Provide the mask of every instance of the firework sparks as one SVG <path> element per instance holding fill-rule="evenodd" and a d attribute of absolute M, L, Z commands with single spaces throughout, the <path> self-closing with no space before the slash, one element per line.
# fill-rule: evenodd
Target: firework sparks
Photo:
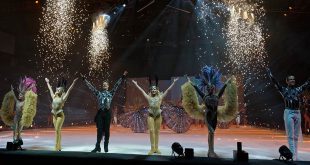
<path fill-rule="evenodd" d="M 223 54 L 225 48 L 224 44 L 226 40 L 225 37 L 226 35 L 223 27 L 224 27 L 226 21 L 229 15 L 229 11 L 225 3 L 220 1 L 212 1 L 198 0 L 195 7 L 195 12 L 197 19 L 198 34 L 197 38 L 202 41 L 202 45 L 197 51 L 199 52 L 198 61 L 202 61 L 201 62 L 203 66 L 206 61 L 208 62 L 213 61 Z"/>
<path fill-rule="evenodd" d="M 245 1 L 247 0 L 238 0 L 240 1 L 228 2 L 230 10 L 230 18 L 227 25 L 227 44 L 226 42 L 227 50 L 227 54 L 229 61 L 232 65 L 235 71 L 239 72 L 243 75 L 256 75 L 262 68 L 266 67 L 266 63 L 265 40 L 263 36 L 263 32 L 262 19 L 264 17 L 265 13 L 264 9 L 258 6 L 258 4 L 250 4 Z"/>
<path fill-rule="evenodd" d="M 264 93 L 263 89 L 265 85 L 260 81 L 266 78 L 265 69 L 264 69 L 267 65 L 266 59 L 267 55 L 265 48 L 265 41 L 263 29 L 265 10 L 260 6 L 260 2 L 251 3 L 246 0 L 197 0 L 195 11 L 197 12 L 197 23 L 201 30 L 202 34 L 199 34 L 198 38 L 202 37 L 205 44 L 197 50 L 200 54 L 197 60 L 203 63 L 207 62 L 208 64 L 213 63 L 223 69 L 230 74 L 239 75 L 244 86 L 244 96 L 247 97 L 252 94 Z"/>
<path fill-rule="evenodd" d="M 246 103 L 245 105 L 246 109 L 249 105 L 256 103 L 251 98 L 252 96 L 261 95 L 264 91 L 265 86 L 262 81 L 266 75 L 264 69 L 267 65 L 266 59 L 267 55 L 265 48 L 265 40 L 263 31 L 263 27 L 265 12 L 264 8 L 259 6 L 260 2 L 255 3 L 251 3 L 246 0 L 231 1 L 232 0 L 227 2 L 227 4 L 230 10 L 230 17 L 227 26 L 226 32 L 227 36 L 227 40 L 226 44 L 228 61 L 229 65 L 232 69 L 232 73 L 241 74 L 243 78 L 244 82 L 244 99 Z M 270 109 L 266 108 L 261 111 L 270 111 Z"/>
<path fill-rule="evenodd" d="M 229 73 L 238 74 L 256 76 L 259 71 L 266 66 L 265 40 L 263 35 L 263 19 L 265 12 L 263 8 L 258 5 L 258 3 L 250 3 L 246 0 L 210 0 L 206 1 L 202 0 L 198 0 L 195 8 L 197 16 L 197 24 L 200 20 L 202 22 L 201 26 L 203 34 L 198 36 L 200 38 L 201 36 L 205 38 L 206 43 L 205 48 L 199 48 L 199 51 L 203 52 L 198 58 L 199 62 L 201 58 L 205 59 L 209 59 L 204 56 L 211 56 L 218 55 L 222 52 L 227 55 L 219 62 Z M 222 43 L 226 43 L 223 46 Z"/>
<path fill-rule="evenodd" d="M 197 15 L 198 20 L 204 21 L 202 22 L 205 24 L 210 22 L 207 21 L 212 21 L 217 24 L 219 24 L 219 21 L 216 21 L 216 19 L 223 19 L 224 16 L 228 13 L 228 9 L 226 6 L 226 4 L 220 1 L 214 2 L 207 2 L 200 0 L 196 3 L 198 4 L 195 9 L 198 10 Z"/>
<path fill-rule="evenodd" d="M 38 55 L 42 61 L 40 61 L 38 65 L 42 66 L 42 72 L 47 72 L 52 73 L 56 71 L 67 69 L 69 68 L 64 68 L 64 62 L 70 53 L 70 48 L 75 42 L 77 38 L 82 33 L 81 28 L 82 22 L 86 21 L 83 9 L 78 9 L 77 6 L 78 4 L 76 0 L 46 0 L 46 4 L 43 8 L 42 17 L 39 21 L 40 21 L 40 26 L 39 33 L 36 40 L 38 49 Z"/>
<path fill-rule="evenodd" d="M 105 15 L 100 15 L 97 19 L 93 24 L 93 27 L 91 32 L 90 41 L 88 49 L 89 55 L 89 66 L 90 64 L 89 71 L 89 75 L 95 76 L 103 76 L 107 79 L 110 75 L 109 68 L 109 61 L 110 57 L 109 48 L 109 44 L 108 33 L 106 28 L 109 22 L 110 18 L 109 16 L 104 14 Z M 102 74 L 105 73 L 104 75 Z"/>

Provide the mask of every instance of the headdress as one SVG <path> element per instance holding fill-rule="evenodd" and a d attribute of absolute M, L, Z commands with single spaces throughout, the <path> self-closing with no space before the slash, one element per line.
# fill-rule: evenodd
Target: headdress
<path fill-rule="evenodd" d="M 24 76 L 26 77 L 22 78 L 20 78 L 20 80 L 18 88 L 18 92 L 20 93 L 24 93 L 29 90 L 31 90 L 35 93 L 37 92 L 36 83 L 36 82 L 33 78 L 29 77 Z"/>
<path fill-rule="evenodd" d="M 67 84 L 67 80 L 62 77 L 61 80 L 58 81 L 57 88 L 63 88 L 65 90 Z"/>
<path fill-rule="evenodd" d="M 155 85 L 152 81 L 151 76 L 149 76 L 149 86 L 150 90 L 154 85 L 158 90 L 158 77 L 159 76 L 155 75 Z"/>
<path fill-rule="evenodd" d="M 206 88 L 204 87 L 210 88 L 214 87 L 216 90 L 221 88 L 223 84 L 222 85 L 221 78 L 222 74 L 219 71 L 219 70 L 211 66 L 207 66 L 207 65 L 202 68 L 200 76 L 197 78 L 199 82 L 198 87 L 201 88 Z"/>

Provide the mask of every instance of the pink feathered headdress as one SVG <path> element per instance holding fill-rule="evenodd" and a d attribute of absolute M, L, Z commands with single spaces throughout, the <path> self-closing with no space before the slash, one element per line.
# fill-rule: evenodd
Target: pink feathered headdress
<path fill-rule="evenodd" d="M 20 93 L 24 93 L 29 90 L 31 90 L 35 93 L 37 93 L 36 82 L 33 78 L 29 77 L 24 76 L 26 77 L 20 79 L 20 81 L 19 85 L 18 90 Z"/>

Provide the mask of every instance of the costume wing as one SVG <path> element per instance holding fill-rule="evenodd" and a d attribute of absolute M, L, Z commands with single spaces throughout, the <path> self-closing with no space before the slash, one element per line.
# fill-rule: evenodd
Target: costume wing
<path fill-rule="evenodd" d="M 21 119 L 21 123 L 24 127 L 28 127 L 32 124 L 34 116 L 36 115 L 37 105 L 37 94 L 32 91 L 32 90 L 28 90 L 25 95 L 25 99 L 24 103 L 22 117 Z"/>
<path fill-rule="evenodd" d="M 205 118 L 205 114 L 204 109 L 205 111 L 205 104 L 199 105 L 199 102 L 198 97 L 194 88 L 189 82 L 187 82 L 181 86 L 182 94 L 182 104 L 184 109 L 190 116 L 191 117 L 196 119 L 200 119 L 204 120 Z"/>
<path fill-rule="evenodd" d="M 122 114 L 121 114 L 119 118 L 120 124 L 122 126 L 126 128 L 130 128 L 130 124 L 132 121 L 132 117 L 134 112 L 127 112 Z"/>
<path fill-rule="evenodd" d="M 126 128 L 131 128 L 131 130 L 135 133 L 143 133 L 147 131 L 147 118 L 148 112 L 147 108 L 144 108 L 137 111 L 132 112 L 128 112 L 124 114 L 120 117 L 121 125 Z"/>
<path fill-rule="evenodd" d="M 226 122 L 230 121 L 235 118 L 238 112 L 238 102 L 237 89 L 236 78 L 233 76 L 230 83 L 228 83 L 224 93 L 224 102 L 225 102 L 224 106 L 219 106 L 218 109 L 218 115 L 217 117 L 219 122 Z"/>
<path fill-rule="evenodd" d="M 192 118 L 188 115 L 182 107 L 175 106 L 169 105 L 163 105 L 162 108 L 162 115 L 165 122 L 168 128 L 169 128 L 175 132 L 178 133 L 184 133 L 188 131 L 190 127 L 192 122 Z"/>
<path fill-rule="evenodd" d="M 147 120 L 148 110 L 145 108 L 142 109 L 137 111 L 133 113 L 131 126 L 131 130 L 135 133 L 143 133 L 147 131 Z"/>
<path fill-rule="evenodd" d="M 11 126 L 13 125 L 14 115 L 14 108 L 15 104 L 14 93 L 15 92 L 11 91 L 7 93 L 6 93 L 2 102 L 1 108 L 0 111 L 0 116 L 2 120 L 6 125 Z"/>

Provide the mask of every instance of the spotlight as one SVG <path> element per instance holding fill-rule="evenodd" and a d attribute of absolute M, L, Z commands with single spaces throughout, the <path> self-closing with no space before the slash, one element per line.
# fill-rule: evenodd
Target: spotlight
<path fill-rule="evenodd" d="M 287 146 L 283 145 L 279 148 L 279 151 L 280 155 L 279 160 L 281 160 L 281 159 L 286 161 L 291 160 L 292 160 L 293 156 L 292 152 L 291 152 Z"/>
<path fill-rule="evenodd" d="M 126 4 L 123 4 L 123 7 L 126 7 Z"/>
<path fill-rule="evenodd" d="M 175 155 L 175 153 L 179 155 L 177 156 L 184 156 L 183 149 L 183 148 L 178 142 L 174 142 L 171 147 L 172 149 L 172 155 L 176 156 Z"/>
<path fill-rule="evenodd" d="M 93 30 L 95 30 L 99 28 L 103 28 L 103 29 L 109 24 L 110 20 L 111 19 L 109 15 L 104 13 L 104 14 L 99 15 L 97 19 L 96 19 L 94 23 L 93 21 Z M 70 124 L 73 125 L 73 124 L 74 123 Z"/>
<path fill-rule="evenodd" d="M 107 23 L 109 23 L 111 19 L 111 17 L 107 14 L 103 14 L 101 15 L 106 22 Z"/>
<path fill-rule="evenodd" d="M 296 4 L 295 0 L 289 0 L 288 3 L 288 9 L 291 10 L 295 7 L 295 2 Z"/>

